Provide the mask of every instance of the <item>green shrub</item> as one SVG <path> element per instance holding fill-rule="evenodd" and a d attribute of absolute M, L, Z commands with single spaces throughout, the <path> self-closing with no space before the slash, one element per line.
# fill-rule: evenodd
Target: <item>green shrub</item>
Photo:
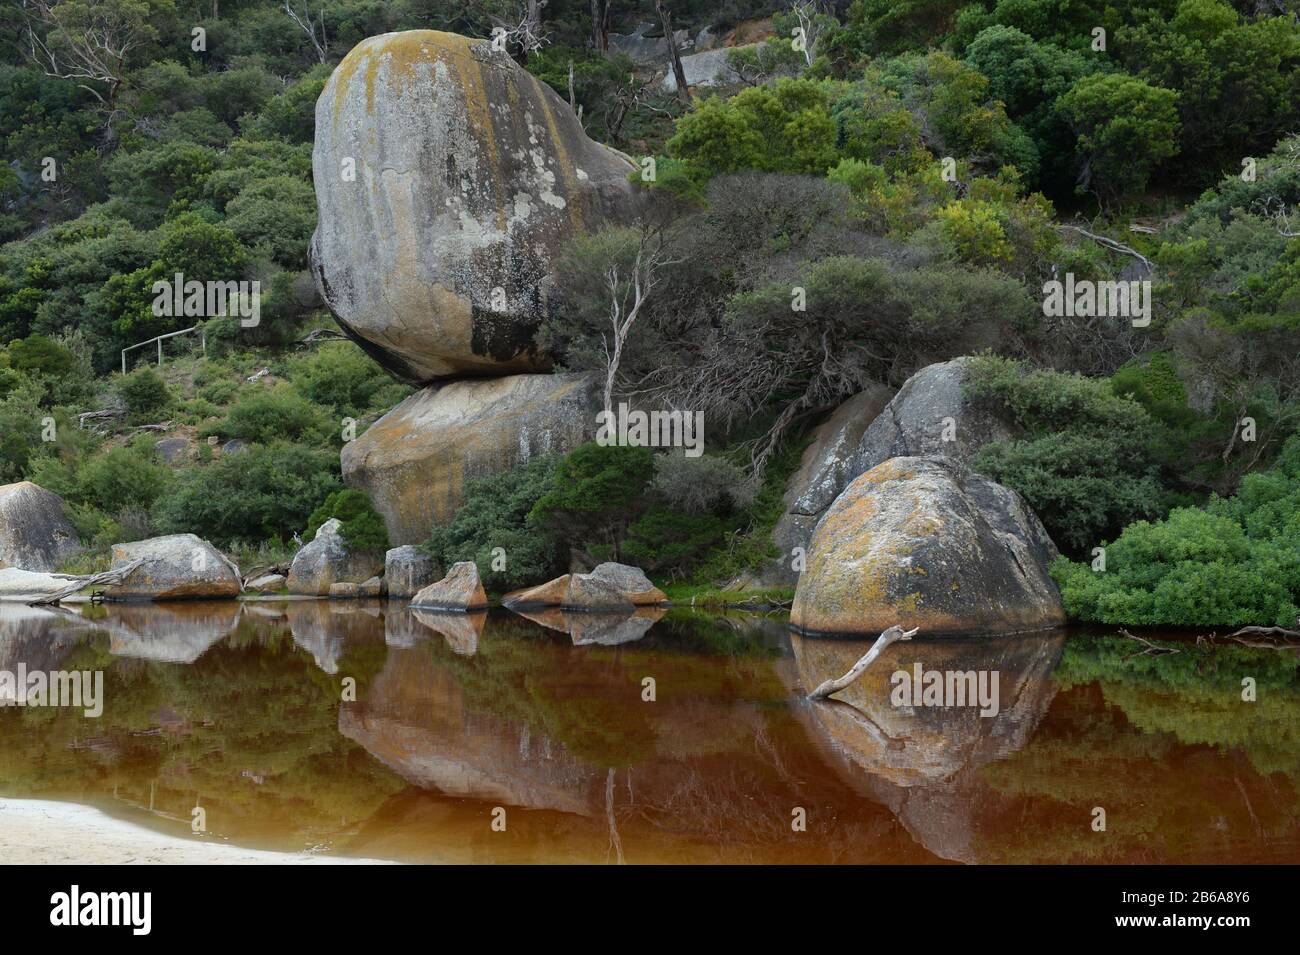
<path fill-rule="evenodd" d="M 1012 423 L 1018 435 L 1012 441 L 987 444 L 974 458 L 972 468 L 1023 494 L 1058 546 L 1075 553 L 1085 552 L 1135 519 L 1160 515 L 1168 492 L 1161 483 L 1150 449 L 1154 432 L 1150 417 L 1137 402 L 1115 395 L 1107 381 L 1048 370 L 1029 371 L 1019 362 L 986 356 L 972 363 L 966 384 L 967 393 L 987 401 Z"/>
<path fill-rule="evenodd" d="M 646 491 L 653 475 L 653 454 L 649 448 L 606 446 L 590 442 L 577 447 L 557 464 L 551 488 L 538 499 L 529 514 L 530 519 L 551 529 L 563 542 L 585 554 L 590 563 L 616 558 L 629 526 L 644 508 Z"/>
<path fill-rule="evenodd" d="M 181 473 L 171 491 L 155 503 L 154 521 L 162 533 L 193 532 L 222 547 L 237 541 L 287 540 L 305 526 L 317 504 L 339 488 L 338 454 L 331 451 L 319 451 L 280 442 L 265 446 L 255 445 L 239 455 L 225 455 L 208 465 L 193 468 Z"/>
<path fill-rule="evenodd" d="M 138 421 L 154 421 L 174 404 L 174 397 L 170 389 L 160 375 L 151 366 L 144 366 L 117 380 L 116 390 L 132 419 Z"/>
<path fill-rule="evenodd" d="M 621 555 L 647 572 L 658 572 L 688 568 L 697 563 L 722 542 L 728 527 L 718 515 L 707 513 L 681 513 L 661 504 L 655 504 L 639 519 L 629 527 L 627 536 L 621 546 Z"/>
<path fill-rule="evenodd" d="M 1116 541 L 1105 548 L 1105 572 L 1087 563 L 1073 563 L 1063 557 L 1053 568 L 1068 614 L 1079 619 L 1113 624 L 1191 626 L 1275 625 L 1294 628 L 1300 615 L 1300 438 L 1291 438 L 1273 470 L 1246 476 L 1235 498 L 1213 500 L 1204 508 L 1177 508 L 1159 522 L 1140 521 L 1126 528 Z"/>
<path fill-rule="evenodd" d="M 423 548 L 445 567 L 460 561 L 473 560 L 477 565 L 485 587 L 494 591 L 510 590 L 542 582 L 557 575 L 562 565 L 560 544 L 551 530 L 529 517 L 535 506 L 553 487 L 554 455 L 535 459 L 513 469 L 493 476 L 466 481 L 463 503 L 449 524 L 434 529 Z M 504 551 L 504 569 L 494 555 L 496 547 Z"/>
<path fill-rule="evenodd" d="M 291 385 L 280 381 L 269 391 L 257 391 L 240 399 L 229 411 L 226 420 L 218 429 L 223 435 L 265 444 L 281 440 L 308 443 L 321 443 L 330 429 L 320 410 L 304 397 Z"/>
<path fill-rule="evenodd" d="M 365 494 L 354 489 L 344 489 L 330 494 L 323 503 L 311 513 L 303 539 L 312 540 L 320 526 L 333 517 L 341 521 L 340 532 L 349 546 L 357 550 L 382 552 L 388 550 L 388 539 L 384 523 Z"/>

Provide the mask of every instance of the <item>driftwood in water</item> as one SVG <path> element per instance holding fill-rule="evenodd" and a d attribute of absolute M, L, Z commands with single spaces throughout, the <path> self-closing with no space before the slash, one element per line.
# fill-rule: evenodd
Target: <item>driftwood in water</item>
<path fill-rule="evenodd" d="M 1268 627 L 1262 626 L 1245 626 L 1229 635 L 1231 639 L 1249 635 L 1271 636 L 1289 639 L 1300 639 L 1300 630 L 1292 630 L 1275 626 Z"/>
<path fill-rule="evenodd" d="M 901 640 L 910 640 L 920 629 L 916 628 L 905 632 L 901 627 L 894 625 L 883 631 L 869 650 L 844 674 L 838 678 L 825 681 L 808 695 L 808 699 L 813 700 L 824 699 L 852 684 L 879 655 L 888 646 Z"/>
<path fill-rule="evenodd" d="M 0 601 L 19 602 L 31 605 L 52 604 L 75 594 L 87 587 L 118 584 L 143 563 L 143 559 L 137 559 L 119 568 L 96 574 L 86 575 L 72 575 L 32 572 L 14 568 L 0 568 Z"/>

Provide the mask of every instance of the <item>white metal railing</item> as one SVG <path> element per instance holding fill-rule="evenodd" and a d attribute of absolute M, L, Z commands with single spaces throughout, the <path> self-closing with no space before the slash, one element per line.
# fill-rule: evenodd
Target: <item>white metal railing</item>
<path fill-rule="evenodd" d="M 126 375 L 126 358 L 127 352 L 140 348 L 157 341 L 158 355 L 158 363 L 160 367 L 163 363 L 163 357 L 162 344 L 163 340 L 196 331 L 200 332 L 202 352 L 206 355 L 206 334 L 202 326 L 196 325 L 188 328 L 158 336 L 142 342 L 134 344 L 121 350 L 122 374 Z"/>

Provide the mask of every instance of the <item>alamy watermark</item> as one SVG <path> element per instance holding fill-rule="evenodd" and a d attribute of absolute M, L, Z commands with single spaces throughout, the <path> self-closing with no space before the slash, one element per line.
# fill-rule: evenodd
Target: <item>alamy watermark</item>
<path fill-rule="evenodd" d="M 890 677 L 891 689 L 890 700 L 895 707 L 929 707 L 942 708 L 979 706 L 980 717 L 993 717 L 999 713 L 1000 671 L 925 670 L 919 661 L 913 664 L 912 670 L 896 670 Z"/>
<path fill-rule="evenodd" d="M 600 446 L 619 446 L 669 448 L 683 448 L 686 457 L 695 458 L 703 454 L 704 430 L 703 412 L 663 411 L 648 412 L 630 409 L 627 403 L 619 403 L 617 412 L 603 410 L 597 414 L 598 429 L 595 440 Z"/>
<path fill-rule="evenodd" d="M 1043 314 L 1048 317 L 1115 317 L 1131 319 L 1133 327 L 1148 327 L 1151 322 L 1151 284 L 1149 280 L 1124 281 L 1107 281 L 1075 280 L 1073 273 L 1066 273 L 1064 282 L 1052 279 L 1043 285 Z"/>
<path fill-rule="evenodd" d="M 152 311 L 155 317 L 214 317 L 239 316 L 242 328 L 256 327 L 260 322 L 260 281 L 201 281 L 194 279 L 186 280 L 183 273 L 177 272 L 172 280 L 160 280 L 153 283 L 152 290 L 155 297 L 152 304 Z"/>
<path fill-rule="evenodd" d="M 25 663 L 20 662 L 14 671 L 0 669 L 0 706 L 82 708 L 86 718 L 97 718 L 103 714 L 103 671 L 55 671 L 27 670 Z"/>

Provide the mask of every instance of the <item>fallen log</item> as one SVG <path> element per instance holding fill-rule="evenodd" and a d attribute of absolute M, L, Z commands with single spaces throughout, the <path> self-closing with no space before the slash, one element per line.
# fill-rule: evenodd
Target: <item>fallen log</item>
<path fill-rule="evenodd" d="M 1243 627 L 1228 636 L 1232 639 L 1247 635 L 1253 635 L 1272 636 L 1290 639 L 1300 639 L 1300 630 L 1291 630 L 1286 628 L 1274 626 L 1252 626 Z"/>
<path fill-rule="evenodd" d="M 0 601 L 24 603 L 30 605 L 52 604 L 77 593 L 87 587 L 118 584 L 143 563 L 143 559 L 136 559 L 119 568 L 92 575 L 70 575 L 27 571 L 11 567 L 0 569 Z"/>
<path fill-rule="evenodd" d="M 901 640 L 910 640 L 920 629 L 916 628 L 905 632 L 901 627 L 894 625 L 883 631 L 867 652 L 844 674 L 838 678 L 825 681 L 810 693 L 807 698 L 811 700 L 825 699 L 834 693 L 845 688 L 857 680 L 869 665 L 890 645 Z"/>

